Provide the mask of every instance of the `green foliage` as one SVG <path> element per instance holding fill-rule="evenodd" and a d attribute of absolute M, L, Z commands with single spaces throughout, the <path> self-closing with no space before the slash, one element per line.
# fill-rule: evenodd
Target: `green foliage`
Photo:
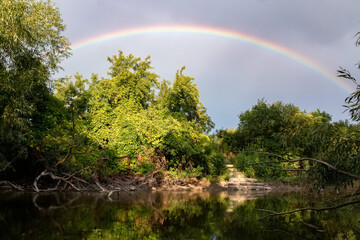
<path fill-rule="evenodd" d="M 81 170 L 85 169 L 90 170 L 85 172 L 94 172 L 98 166 L 98 159 L 102 158 L 98 148 L 99 144 L 89 137 L 89 123 L 90 119 L 89 112 L 89 102 L 90 94 L 88 88 L 89 81 L 81 75 L 77 74 L 73 77 L 67 77 L 59 79 L 55 82 L 56 92 L 54 98 L 57 102 L 58 112 L 53 112 L 53 116 L 57 121 L 57 125 L 52 128 L 48 131 L 44 131 L 44 136 L 41 142 L 43 153 L 42 153 L 47 166 L 53 167 L 62 164 L 61 168 L 68 170 Z"/>
<path fill-rule="evenodd" d="M 352 125 L 347 122 L 337 122 L 322 131 L 326 131 L 327 138 L 321 137 L 326 134 L 317 133 L 324 144 L 318 153 L 317 158 L 329 163 L 341 170 L 358 175 L 360 175 L 359 166 L 359 154 L 360 146 L 359 141 L 360 133 L 359 125 Z M 350 178 L 342 174 L 338 173 L 320 165 L 314 165 L 310 170 L 309 174 L 314 178 L 314 187 L 319 188 L 325 188 L 328 186 L 345 187 L 353 184 L 353 179 Z"/>
<path fill-rule="evenodd" d="M 167 176 L 171 177 L 171 179 L 176 180 L 181 180 L 183 181 L 189 178 L 198 178 L 203 176 L 203 168 L 199 166 L 195 168 L 189 168 L 181 169 L 173 167 L 170 167 L 166 172 Z"/>
<path fill-rule="evenodd" d="M 61 35 L 65 29 L 59 11 L 50 1 L 16 0 L 2 0 L 0 4 L 0 55 L 0 159 L 1 165 L 12 166 L 7 163 L 27 158 L 39 158 L 40 154 L 34 154 L 34 149 L 42 135 L 41 131 L 45 131 L 55 122 L 49 112 L 57 112 L 54 108 L 55 101 L 50 95 L 49 84 L 51 86 L 50 75 L 59 68 L 60 61 L 65 57 L 69 56 L 69 41 Z"/>
<path fill-rule="evenodd" d="M 303 176 L 298 172 L 285 170 L 304 169 L 309 169 L 307 176 L 311 178 L 316 188 L 324 188 L 330 185 L 345 186 L 352 183 L 352 179 L 327 168 L 320 164 L 306 161 L 291 163 L 282 162 L 280 158 L 273 156 L 257 154 L 255 152 L 269 152 L 290 159 L 297 159 L 302 157 L 306 157 L 319 159 L 329 163 L 342 170 L 357 174 L 359 144 L 358 140 L 360 136 L 359 127 L 346 121 L 335 122 L 331 123 L 331 116 L 325 112 L 318 110 L 309 114 L 290 104 L 283 104 L 279 102 L 268 104 L 261 99 L 252 109 L 240 114 L 239 118 L 240 122 L 238 128 L 234 131 L 224 130 L 217 132 L 217 138 L 223 151 L 234 152 L 240 152 L 235 159 L 233 159 L 235 165 L 242 166 L 241 170 L 249 177 L 258 177 L 263 179 L 278 180 L 285 179 L 289 180 L 296 179 Z"/>
<path fill-rule="evenodd" d="M 63 153 L 64 157 L 59 162 L 63 163 L 69 154 L 69 148 L 72 157 L 83 163 L 87 161 L 80 160 L 81 156 L 76 156 L 77 152 L 86 150 L 87 146 L 95 143 L 94 147 L 100 146 L 102 153 L 105 149 L 110 155 L 105 154 L 107 174 L 124 173 L 131 174 L 136 173 L 145 174 L 154 171 L 163 171 L 170 167 L 181 169 L 202 169 L 202 174 L 217 174 L 224 170 L 223 157 L 218 153 L 218 149 L 206 134 L 204 124 L 208 124 L 210 120 L 199 99 L 199 92 L 192 82 L 192 78 L 177 74 L 175 87 L 170 87 L 169 83 L 164 81 L 158 86 L 157 81 L 157 75 L 151 72 L 150 57 L 146 58 L 144 61 L 131 55 L 125 56 L 120 51 L 118 55 L 108 60 L 113 64 L 110 68 L 110 79 L 100 79 L 94 74 L 90 83 L 77 74 L 74 81 L 69 78 L 60 79 L 56 85 L 57 89 L 56 96 L 62 101 L 70 116 L 63 126 L 59 127 L 59 133 L 62 129 L 63 134 L 57 135 L 62 139 Z M 179 115 L 183 113 L 169 109 L 170 96 L 175 97 L 179 84 L 180 78 L 186 78 L 188 82 L 184 85 L 189 96 L 193 96 L 194 108 L 192 114 L 197 114 L 198 119 L 188 119 Z M 200 117 L 208 122 L 199 123 Z M 92 161 L 91 166 L 97 165 Z"/>
<path fill-rule="evenodd" d="M 112 58 L 108 57 L 108 61 L 112 64 L 109 69 L 110 70 L 109 75 L 111 77 L 112 87 L 114 87 L 111 92 L 109 92 L 111 100 L 116 102 L 116 99 L 120 98 L 125 99 L 133 99 L 137 102 L 145 109 L 150 103 L 154 101 L 154 92 L 155 88 L 158 84 L 158 76 L 154 73 L 149 71 L 152 69 L 150 59 L 148 56 L 143 62 L 140 58 L 136 58 L 132 55 L 125 56 L 120 50 L 118 56 L 114 55 Z"/>
<path fill-rule="evenodd" d="M 51 1 L 17 0 L 3 0 L 0 4 L 0 15 L 2 20 L 0 23 L 0 32 L 1 66 L 10 72 L 16 68 L 29 64 L 31 65 L 30 59 L 35 60 L 39 63 L 43 64 L 46 70 L 54 70 L 58 69 L 58 65 L 63 58 L 69 56 L 69 41 L 60 33 L 65 30 L 65 26 L 62 22 L 60 13 Z"/>
<path fill-rule="evenodd" d="M 84 79 L 82 75 L 76 74 L 73 79 L 72 77 L 67 77 L 58 79 L 55 83 L 56 89 L 55 97 L 64 103 L 65 106 L 68 110 L 70 115 L 73 110 L 76 116 L 81 120 L 87 118 L 88 107 L 89 97 L 90 99 L 90 94 L 86 87 L 89 83 L 88 79 Z"/>
<path fill-rule="evenodd" d="M 286 176 L 289 176 L 287 172 L 280 170 L 283 169 L 287 169 L 293 167 L 293 164 L 280 163 L 272 163 L 270 164 L 266 162 L 273 161 L 277 160 L 274 158 L 270 158 L 267 156 L 253 154 L 245 153 L 239 153 L 233 161 L 234 166 L 240 166 L 239 170 L 243 172 L 247 177 L 256 178 L 254 177 L 260 178 L 266 180 L 277 180 Z"/>
<path fill-rule="evenodd" d="M 130 55 L 126 56 L 121 52 L 107 59 L 111 64 L 107 78 L 100 78 L 94 74 L 89 81 L 79 74 L 58 79 L 54 84 L 50 79 L 52 73 L 59 69 L 60 60 L 69 55 L 69 43 L 61 34 L 65 29 L 57 9 L 50 1 L 16 0 L 5 0 L 0 3 L 0 15 L 2 20 L 0 26 L 0 168 L 7 168 L 14 160 L 31 158 L 50 168 L 55 167 L 66 171 L 83 170 L 83 175 L 103 175 L 123 173 L 132 174 L 145 174 L 162 171 L 172 167 L 181 170 L 188 169 L 206 174 L 220 174 L 224 168 L 223 158 L 212 140 L 205 134 L 214 126 L 200 100 L 199 92 L 192 77 L 183 75 L 184 68 L 177 72 L 173 85 L 167 81 L 158 82 L 158 77 L 152 70 L 150 56 L 143 60 Z M 55 87 L 53 93 L 50 87 Z"/>
<path fill-rule="evenodd" d="M 214 135 L 216 141 L 219 145 L 221 152 L 228 154 L 237 149 L 238 149 L 239 145 L 241 145 L 237 142 L 242 140 L 241 138 L 237 136 L 238 132 L 232 128 L 230 129 L 225 129 L 217 130 L 215 134 Z"/>
<path fill-rule="evenodd" d="M 212 150 L 208 155 L 209 169 L 209 174 L 214 175 L 221 175 L 225 173 L 226 171 L 225 161 L 225 157 L 220 152 Z"/>
<path fill-rule="evenodd" d="M 214 126 L 214 124 L 206 113 L 206 110 L 200 101 L 199 92 L 196 86 L 193 82 L 195 79 L 191 77 L 183 75 L 184 67 L 176 73 L 176 77 L 172 87 L 171 88 L 163 81 L 159 101 L 163 107 L 167 108 L 172 114 L 175 118 L 181 121 L 188 121 L 194 123 L 197 127 L 203 131 L 207 131 L 211 130 Z"/>
<path fill-rule="evenodd" d="M 315 146 L 310 146 L 306 145 L 308 139 L 314 130 L 321 125 L 325 125 L 330 122 L 331 116 L 325 112 L 321 112 L 318 110 L 309 114 L 300 111 L 299 108 L 291 104 L 284 104 L 280 102 L 276 102 L 272 104 L 268 104 L 261 99 L 252 109 L 240 114 L 239 119 L 240 120 L 238 128 L 235 134 L 240 140 L 236 141 L 240 144 L 237 146 L 239 150 L 243 150 L 255 144 L 264 151 L 281 154 L 286 154 L 307 156 L 312 152 L 308 149 Z"/>

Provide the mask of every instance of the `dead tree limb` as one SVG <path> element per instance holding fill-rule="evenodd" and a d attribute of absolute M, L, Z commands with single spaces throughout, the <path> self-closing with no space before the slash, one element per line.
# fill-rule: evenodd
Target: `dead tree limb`
<path fill-rule="evenodd" d="M 108 190 L 100 184 L 100 182 L 96 179 L 94 179 L 95 184 L 100 188 L 102 192 L 106 192 L 109 193 L 109 190 Z"/>
<path fill-rule="evenodd" d="M 55 175 L 51 172 L 49 172 L 46 170 L 44 170 L 34 181 L 33 185 L 36 192 L 45 191 L 51 191 L 58 190 L 58 187 L 61 182 L 65 182 L 64 183 L 69 185 L 73 188 L 78 191 L 82 191 L 74 185 L 74 184 L 69 181 L 69 178 L 60 177 Z M 56 187 L 50 189 L 40 190 L 37 185 L 40 178 L 44 176 L 48 176 L 54 180 L 58 180 Z"/>
<path fill-rule="evenodd" d="M 69 179 L 71 178 L 83 183 L 88 185 L 92 185 L 90 183 L 80 178 L 75 176 L 75 174 L 79 173 L 77 172 L 78 173 L 70 174 L 72 175 L 64 173 L 65 176 L 66 174 L 67 178 L 65 179 Z"/>
<path fill-rule="evenodd" d="M 0 181 L 0 185 L 6 185 L 11 187 L 17 190 L 21 191 L 25 190 L 19 186 L 16 185 L 8 181 Z"/>

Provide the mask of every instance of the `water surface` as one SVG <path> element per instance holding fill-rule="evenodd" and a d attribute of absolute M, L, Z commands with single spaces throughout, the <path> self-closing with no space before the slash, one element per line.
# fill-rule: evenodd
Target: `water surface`
<path fill-rule="evenodd" d="M 296 193 L 289 194 L 263 195 L 259 193 L 247 194 L 240 192 L 139 192 L 113 194 L 110 198 L 106 194 L 94 193 L 32 193 L 2 192 L 0 196 L 0 239 L 151 239 L 360 239 L 360 210 L 358 205 L 345 207 L 335 211 L 313 212 L 300 212 L 289 215 L 259 219 L 268 214 L 260 209 L 282 212 L 309 206 L 320 207 L 331 204 L 326 200 L 330 197 L 312 196 Z"/>

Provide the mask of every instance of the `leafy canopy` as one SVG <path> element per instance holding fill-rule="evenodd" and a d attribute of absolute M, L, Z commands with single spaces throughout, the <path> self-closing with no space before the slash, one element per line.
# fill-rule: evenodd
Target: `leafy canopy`
<path fill-rule="evenodd" d="M 51 80 L 50 82 L 51 73 L 59 69 L 59 63 L 65 57 L 69 56 L 69 42 L 62 34 L 65 28 L 57 8 L 49 1 L 21 0 L 1 0 L 0 5 L 0 107 L 0 160 L 1 164 L 26 156 L 28 152 L 28 148 L 36 144 L 38 132 L 47 127 L 44 120 L 49 105 L 43 103 L 51 102 L 50 90 Z"/>

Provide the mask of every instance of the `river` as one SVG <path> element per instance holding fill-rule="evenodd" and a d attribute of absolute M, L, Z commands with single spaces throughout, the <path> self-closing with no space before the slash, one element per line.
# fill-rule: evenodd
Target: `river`
<path fill-rule="evenodd" d="M 0 239 L 6 240 L 11 239 L 206 239 L 210 240 L 221 239 L 360 239 L 360 210 L 358 205 L 344 207 L 336 210 L 319 212 L 309 211 L 293 213 L 281 216 L 261 218 L 269 214 L 266 210 L 279 212 L 288 211 L 309 206 L 318 208 L 336 204 L 328 201 L 330 195 L 310 195 L 297 193 L 277 194 L 270 194 L 234 192 L 148 192 L 114 193 L 109 198 L 107 194 L 95 193 L 72 193 L 68 192 L 42 193 L 0 192 Z"/>

